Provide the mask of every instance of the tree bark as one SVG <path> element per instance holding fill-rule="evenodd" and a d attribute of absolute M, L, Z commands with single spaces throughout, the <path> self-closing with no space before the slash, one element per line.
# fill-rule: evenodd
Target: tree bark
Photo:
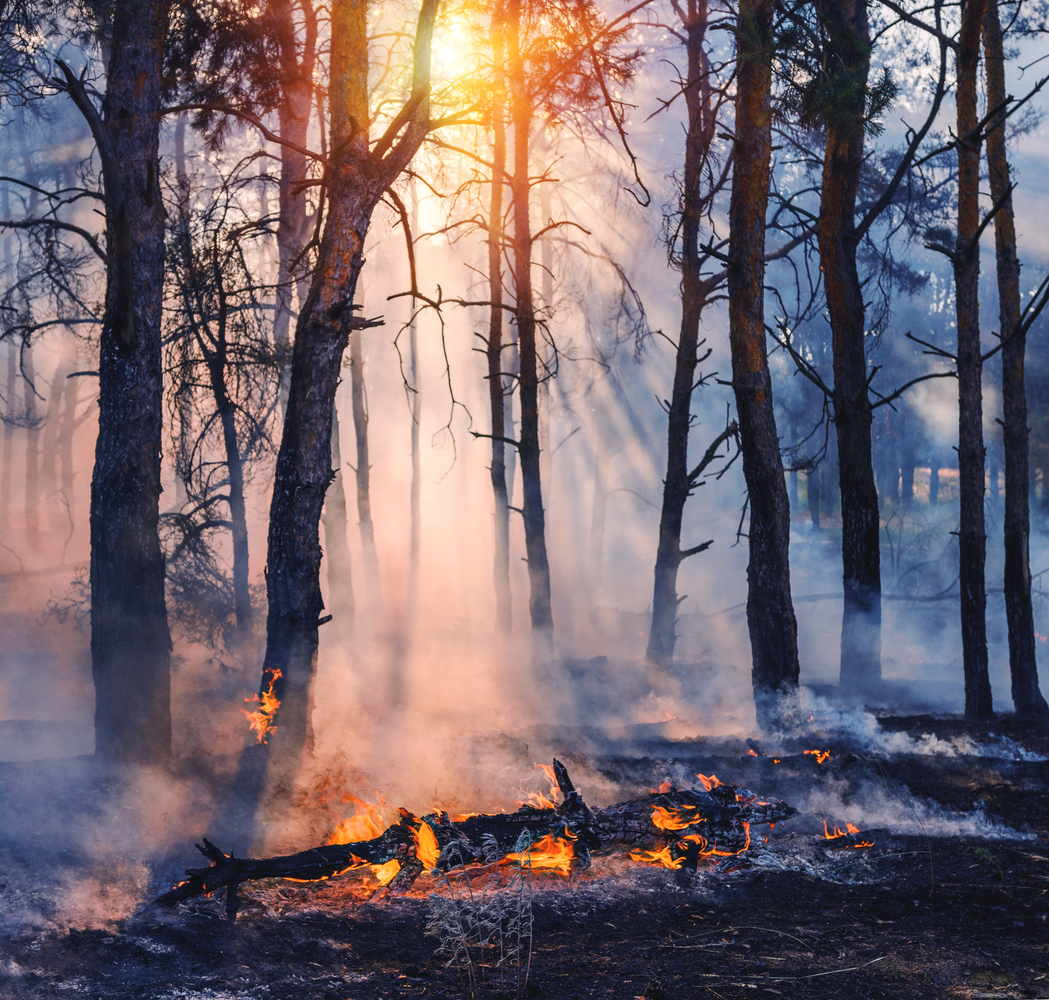
<path fill-rule="evenodd" d="M 769 726 L 777 721 L 777 696 L 796 690 L 799 674 L 797 627 L 790 592 L 789 553 L 790 515 L 773 407 L 772 384 L 767 361 L 764 320 L 765 226 L 771 164 L 771 74 L 773 49 L 773 0 L 740 0 L 737 33 L 737 83 L 733 181 L 729 213 L 731 263 L 728 270 L 729 317 L 733 380 L 750 511 L 747 617 L 752 649 L 752 681 L 760 725 Z"/>
<path fill-rule="evenodd" d="M 170 754 L 170 642 L 164 594 L 164 563 L 158 535 L 162 434 L 161 316 L 163 296 L 165 223 L 158 154 L 163 56 L 168 26 L 167 0 L 142 0 L 113 7 L 106 94 L 101 122 L 81 84 L 67 72 L 67 89 L 90 125 L 98 146 L 104 182 L 107 232 L 107 288 L 99 351 L 99 426 L 91 491 L 91 644 L 95 697 L 96 754 L 107 758 L 146 763 L 162 762 Z"/>
<path fill-rule="evenodd" d="M 863 119 L 870 50 L 869 28 L 864 0 L 820 0 L 818 12 L 828 38 L 829 55 L 838 63 L 852 85 L 838 99 L 844 107 L 827 128 L 820 215 L 816 230 L 832 337 L 834 381 L 834 420 L 837 436 L 840 502 L 842 519 L 843 611 L 840 658 L 840 685 L 845 689 L 862 690 L 877 685 L 881 677 L 881 602 L 879 505 L 872 458 L 872 416 L 865 349 L 865 313 L 856 260 L 858 238 L 855 229 L 856 200 L 863 161 Z"/>
<path fill-rule="evenodd" d="M 821 529 L 820 514 L 821 486 L 821 475 L 818 465 L 814 465 L 807 474 L 807 502 L 812 528 L 817 531 Z"/>
<path fill-rule="evenodd" d="M 380 611 L 383 607 L 379 566 L 370 502 L 370 467 L 368 433 L 368 412 L 363 367 L 361 330 L 353 330 L 350 334 L 349 344 L 351 359 L 351 395 L 354 423 L 357 465 L 355 474 L 358 521 L 361 538 L 365 593 L 365 603 L 372 611 Z"/>
<path fill-rule="evenodd" d="M 335 626 L 345 635 L 353 630 L 355 609 L 352 575 L 351 556 L 346 534 L 348 520 L 338 414 L 337 408 L 333 411 L 331 433 L 331 459 L 333 470 L 332 480 L 326 495 L 322 514 L 325 536 L 328 590 Z"/>
<path fill-rule="evenodd" d="M 705 49 L 708 14 L 707 0 L 689 0 L 683 23 L 688 67 L 687 83 L 684 89 L 687 117 L 682 195 L 681 237 L 681 318 L 675 360 L 674 378 L 668 414 L 667 463 L 654 574 L 652 617 L 646 653 L 649 663 L 665 668 L 672 662 L 675 648 L 678 599 L 676 588 L 678 570 L 683 558 L 681 539 L 684 505 L 696 485 L 688 467 L 688 442 L 699 345 L 699 327 L 709 290 L 703 279 L 700 237 L 704 199 L 702 190 L 703 170 L 715 132 L 715 116 L 710 102 L 709 69 Z"/>
<path fill-rule="evenodd" d="M 22 380 L 25 428 L 24 479 L 24 510 L 26 543 L 31 551 L 37 551 L 40 543 L 40 527 L 39 523 L 40 507 L 39 473 L 40 469 L 40 420 L 37 408 L 36 381 L 32 344 L 25 344 L 22 351 Z"/>
<path fill-rule="evenodd" d="M 280 137 L 298 147 L 280 145 L 281 170 L 278 191 L 278 275 L 273 332 L 274 345 L 281 359 L 279 394 L 283 409 L 286 404 L 290 371 L 290 352 L 288 348 L 293 288 L 298 287 L 300 312 L 304 305 L 310 281 L 302 276 L 297 278 L 292 266 L 309 237 L 310 220 L 307 215 L 307 158 L 301 150 L 307 147 L 308 132 L 313 102 L 313 84 L 317 39 L 317 14 L 312 0 L 295 4 L 290 0 L 272 0 L 277 18 L 282 27 L 275 39 L 279 49 L 282 80 L 282 99 L 277 113 Z M 301 51 L 294 23 L 294 9 L 300 7 L 304 18 Z"/>
<path fill-rule="evenodd" d="M 538 363 L 535 308 L 531 272 L 533 238 L 530 223 L 529 145 L 533 111 L 526 83 L 524 57 L 520 44 L 521 0 L 507 0 L 506 36 L 514 146 L 514 162 L 510 184 L 513 203 L 513 274 L 520 369 L 519 385 L 521 408 L 521 424 L 519 446 L 523 492 L 523 515 L 530 590 L 529 604 L 531 621 L 534 659 L 543 660 L 552 652 L 553 623 L 549 564 L 546 543 L 540 467 Z"/>
<path fill-rule="evenodd" d="M 496 627 L 503 635 L 509 635 L 512 628 L 512 597 L 509 573 L 509 496 L 506 471 L 506 419 L 506 397 L 512 390 L 504 373 L 503 350 L 503 200 L 506 165 L 506 125 L 504 103 L 496 98 L 492 108 L 493 154 L 488 229 L 488 270 L 490 309 L 486 352 L 489 401 L 491 417 L 492 451 L 490 474 L 495 506 L 493 578 L 496 601 Z M 493 12 L 493 60 L 496 72 L 501 74 L 504 58 L 503 32 L 505 15 L 504 4 L 499 0 Z M 495 94 L 501 93 L 502 88 L 496 87 Z"/>
<path fill-rule="evenodd" d="M 331 433 L 335 396 L 348 337 L 368 323 L 355 317 L 354 296 L 364 259 L 363 247 L 372 214 L 383 193 L 415 154 L 429 127 L 430 48 L 438 0 L 424 0 L 419 16 L 414 49 L 412 95 L 401 115 L 402 131 L 369 148 L 367 3 L 363 0 L 335 0 L 331 9 L 330 83 L 329 88 L 331 162 L 328 171 L 328 211 L 312 285 L 297 322 L 285 423 L 276 465 L 269 526 L 267 572 L 268 596 L 267 645 L 259 694 L 271 691 L 279 701 L 269 759 L 269 793 L 282 794 L 294 776 L 303 752 L 312 749 L 312 696 L 321 612 L 319 523 L 326 490 L 331 480 Z"/>
<path fill-rule="evenodd" d="M 989 679 L 986 628 L 984 490 L 984 448 L 982 432 L 982 365 L 979 320 L 979 248 L 977 234 L 980 221 L 979 192 L 980 145 L 978 137 L 977 83 L 980 37 L 987 0 L 964 0 L 957 58 L 958 211 L 956 243 L 952 257 L 955 281 L 958 348 L 959 416 L 959 439 L 958 444 L 960 501 L 959 556 L 961 623 L 965 688 L 965 717 L 977 720 L 994 717 Z"/>
<path fill-rule="evenodd" d="M 1002 389 L 1005 483 L 1004 541 L 1005 551 L 1004 588 L 1008 630 L 1012 695 L 1016 713 L 1049 718 L 1049 706 L 1039 689 L 1029 561 L 1029 458 L 1025 368 L 1026 336 L 1021 326 L 1020 268 L 1011 192 L 1011 178 L 1005 138 L 1004 104 L 1007 97 L 1004 66 L 1003 40 L 996 0 L 987 0 L 983 31 L 988 107 L 1003 109 L 1001 119 L 987 137 L 987 158 L 992 204 L 1002 204 L 995 218 L 995 234 L 1002 363 Z"/>

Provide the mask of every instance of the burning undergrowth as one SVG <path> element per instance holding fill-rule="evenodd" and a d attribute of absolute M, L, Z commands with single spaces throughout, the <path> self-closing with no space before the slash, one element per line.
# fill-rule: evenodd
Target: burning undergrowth
<path fill-rule="evenodd" d="M 13 997 L 126 996 L 146 1000 L 192 997 L 368 998 L 390 996 L 695 997 L 710 988 L 719 996 L 753 996 L 755 988 L 794 997 L 825 996 L 828 985 L 861 996 L 1044 996 L 1049 879 L 1047 739 L 1013 719 L 977 731 L 955 719 L 881 719 L 873 743 L 825 730 L 757 739 L 668 739 L 651 726 L 611 741 L 593 732 L 561 733 L 556 780 L 518 795 L 522 808 L 473 816 L 453 809 L 398 812 L 394 790 L 364 795 L 367 775 L 352 774 L 353 793 L 334 780 L 313 794 L 315 839 L 306 839 L 269 874 L 320 879 L 239 879 L 233 923 L 222 872 L 250 874 L 216 849 L 197 874 L 199 890 L 173 909 L 144 905 L 170 887 L 189 860 L 185 840 L 136 854 L 125 833 L 107 855 L 98 848 L 119 802 L 87 816 L 66 796 L 67 822 L 86 831 L 77 850 L 57 851 L 24 808 L 18 821 L 24 837 L 3 845 L 0 900 L 0 994 Z M 541 757 L 553 740 L 534 734 L 496 740 L 505 763 Z M 493 740 L 459 745 L 459 759 L 492 751 Z M 196 819 L 185 834 L 209 833 L 207 820 Z M 5 807 L 18 806 L 7 784 Z"/>

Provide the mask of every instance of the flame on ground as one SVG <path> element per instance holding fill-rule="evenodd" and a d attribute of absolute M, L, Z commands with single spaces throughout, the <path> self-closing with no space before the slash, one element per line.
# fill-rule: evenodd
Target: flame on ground
<path fill-rule="evenodd" d="M 271 671 L 268 686 L 261 696 L 257 694 L 244 700 L 248 703 L 257 702 L 259 706 L 255 711 L 250 712 L 245 709 L 239 709 L 248 720 L 250 729 L 256 733 L 257 742 L 261 744 L 267 742 L 268 734 L 276 729 L 272 724 L 273 719 L 281 703 L 274 693 L 274 687 L 277 680 L 282 677 L 282 672 L 278 667 Z"/>
<path fill-rule="evenodd" d="M 529 865 L 533 869 L 544 869 L 558 871 L 562 874 L 569 875 L 575 855 L 572 840 L 549 834 L 535 843 L 525 852 L 512 852 L 506 855 L 503 861 Z"/>
<path fill-rule="evenodd" d="M 722 786 L 724 783 L 713 774 L 709 776 L 710 777 L 698 772 L 696 776 L 708 792 L 712 790 L 713 788 Z"/>
<path fill-rule="evenodd" d="M 814 749 L 802 751 L 804 755 L 812 755 L 816 756 L 817 764 L 822 765 L 831 757 L 831 750 L 818 750 Z"/>
<path fill-rule="evenodd" d="M 653 851 L 633 850 L 628 856 L 633 860 L 644 864 L 659 865 L 674 870 L 680 869 L 685 863 L 690 852 L 694 850 L 698 858 L 731 857 L 743 854 L 751 845 L 750 824 L 744 821 L 741 825 L 745 838 L 745 844 L 737 850 L 729 850 L 718 847 L 716 843 L 711 845 L 708 840 L 698 833 L 689 834 L 672 843 L 668 843 L 658 850 Z"/>

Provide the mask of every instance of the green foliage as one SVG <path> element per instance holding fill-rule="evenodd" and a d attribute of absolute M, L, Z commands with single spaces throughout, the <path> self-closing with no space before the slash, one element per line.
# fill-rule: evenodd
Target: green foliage
<path fill-rule="evenodd" d="M 797 8 L 787 16 L 777 38 L 777 49 L 782 55 L 781 72 L 786 83 L 781 104 L 802 126 L 820 131 L 833 130 L 849 138 L 859 128 L 866 136 L 876 136 L 884 130 L 880 118 L 894 103 L 900 89 L 886 67 L 872 84 L 869 78 L 871 45 L 857 31 L 829 14 L 830 3 Z"/>

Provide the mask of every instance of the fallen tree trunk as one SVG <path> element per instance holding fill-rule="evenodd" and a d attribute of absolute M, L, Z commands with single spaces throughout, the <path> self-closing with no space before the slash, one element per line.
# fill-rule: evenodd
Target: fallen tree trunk
<path fill-rule="evenodd" d="M 560 870 L 589 867 L 591 854 L 616 845 L 651 846 L 661 839 L 674 867 L 696 868 L 700 857 L 738 855 L 750 846 L 749 826 L 785 821 L 797 811 L 785 803 L 760 801 L 749 790 L 722 784 L 705 790 L 668 788 L 592 812 L 574 787 L 563 764 L 554 759 L 554 772 L 564 800 L 555 808 L 522 807 L 513 814 L 477 814 L 452 821 L 446 812 L 417 817 L 402 808 L 400 821 L 372 840 L 321 846 L 291 855 L 263 859 L 239 858 L 226 854 L 206 839 L 198 848 L 212 863 L 210 868 L 187 869 L 187 878 L 154 901 L 167 907 L 226 888 L 226 915 L 234 920 L 239 904 L 237 888 L 241 883 L 270 878 L 318 882 L 364 866 L 399 862 L 399 870 L 390 885 L 394 891 L 407 889 L 426 868 L 443 871 L 471 864 L 491 863 L 493 840 L 499 858 L 540 867 L 551 846 L 560 850 Z M 533 848 L 521 852 L 522 833 Z M 657 860 L 658 851 L 649 856 L 633 855 L 639 860 Z"/>

